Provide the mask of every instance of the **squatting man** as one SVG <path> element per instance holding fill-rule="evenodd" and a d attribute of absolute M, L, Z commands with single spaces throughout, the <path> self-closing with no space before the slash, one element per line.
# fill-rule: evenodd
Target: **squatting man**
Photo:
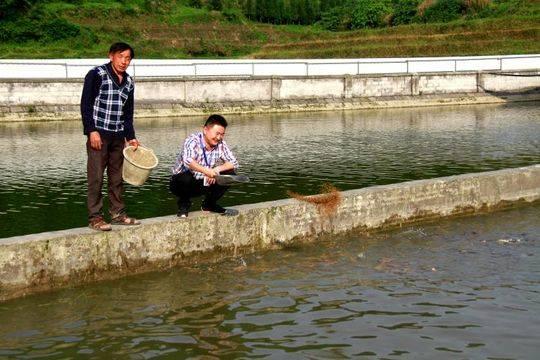
<path fill-rule="evenodd" d="M 172 176 L 170 180 L 170 190 L 177 198 L 178 211 L 177 215 L 183 218 L 187 217 L 191 206 L 191 198 L 203 195 L 202 210 L 226 215 L 227 210 L 216 203 L 224 194 L 229 187 L 216 184 L 216 176 L 223 174 L 234 174 L 238 168 L 238 162 L 230 149 L 224 140 L 226 130 L 228 123 L 222 115 L 211 115 L 206 121 L 202 130 L 187 137 L 177 157 L 175 164 L 172 169 Z"/>

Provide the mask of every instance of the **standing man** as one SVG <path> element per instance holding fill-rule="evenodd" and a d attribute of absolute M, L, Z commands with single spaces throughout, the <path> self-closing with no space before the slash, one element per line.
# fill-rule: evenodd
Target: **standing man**
<path fill-rule="evenodd" d="M 88 158 L 87 165 L 87 181 L 88 185 L 87 202 L 89 222 L 89 227 L 96 230 L 105 231 L 111 230 L 111 225 L 105 221 L 102 212 L 103 200 L 101 191 L 104 179 L 104 172 L 107 168 L 108 186 L 109 210 L 112 223 L 120 225 L 137 225 L 141 222 L 126 215 L 122 194 L 123 190 L 122 168 L 123 164 L 123 150 L 127 143 L 137 148 L 139 143 L 135 136 L 133 121 L 134 99 L 134 82 L 132 77 L 125 72 L 134 56 L 134 52 L 131 46 L 125 43 L 118 42 L 111 45 L 108 55 L 110 62 L 92 69 L 86 74 L 81 100 L 81 110 L 84 133 L 88 138 L 86 146 Z"/>
<path fill-rule="evenodd" d="M 238 167 L 238 162 L 224 140 L 227 122 L 222 115 L 211 115 L 204 124 L 202 131 L 192 134 L 186 139 L 173 167 L 170 183 L 170 191 L 177 196 L 178 212 L 179 217 L 187 217 L 191 204 L 190 198 L 203 195 L 205 196 L 202 204 L 202 210 L 222 214 L 226 214 L 226 209 L 216 203 L 222 197 L 228 188 L 217 184 L 215 177 L 220 174 L 233 174 Z"/>

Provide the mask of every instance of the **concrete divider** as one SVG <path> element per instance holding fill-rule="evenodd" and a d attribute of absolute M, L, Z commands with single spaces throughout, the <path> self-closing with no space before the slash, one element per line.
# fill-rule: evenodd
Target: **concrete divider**
<path fill-rule="evenodd" d="M 528 101 L 540 99 L 540 71 L 505 72 L 463 72 L 404 74 L 293 76 L 217 77 L 149 78 L 136 78 L 136 117 L 198 115 L 210 112 L 235 113 L 290 111 L 308 111 L 421 106 L 434 106 L 458 104 L 500 103 L 510 101 Z M 75 119 L 81 118 L 79 106 L 83 83 L 82 79 L 0 79 L 0 121 L 9 121 Z"/>
<path fill-rule="evenodd" d="M 169 216 L 145 219 L 139 227 L 116 227 L 113 231 L 102 233 L 83 228 L 0 239 L 0 300 L 67 285 L 120 277 L 142 272 L 165 269 L 179 264 L 197 262 L 202 258 L 217 259 L 237 253 L 282 246 L 293 241 L 313 240 L 324 234 L 336 234 L 350 231 L 375 229 L 391 225 L 470 212 L 492 209 L 519 201 L 532 202 L 540 199 L 540 164 L 527 167 L 378 186 L 342 192 L 343 200 L 332 217 L 323 216 L 310 204 L 291 199 L 238 206 L 239 215 L 229 217 L 210 214 L 193 213 L 186 219 Z"/>

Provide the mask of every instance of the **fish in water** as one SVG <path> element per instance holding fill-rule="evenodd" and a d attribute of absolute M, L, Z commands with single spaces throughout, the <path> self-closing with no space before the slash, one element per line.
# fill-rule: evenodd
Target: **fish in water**
<path fill-rule="evenodd" d="M 398 263 L 392 258 L 387 257 L 383 257 L 378 260 L 376 266 L 375 264 L 374 269 L 378 271 L 382 271 L 399 274 L 409 273 L 411 269 L 408 264 Z"/>
<path fill-rule="evenodd" d="M 521 239 L 517 238 L 509 238 L 505 239 L 501 239 L 497 240 L 498 243 L 503 244 L 513 244 L 520 243 L 521 241 Z"/>

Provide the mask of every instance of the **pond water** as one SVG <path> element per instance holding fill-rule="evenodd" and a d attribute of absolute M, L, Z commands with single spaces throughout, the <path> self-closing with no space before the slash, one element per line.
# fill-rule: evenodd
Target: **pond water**
<path fill-rule="evenodd" d="M 284 359 L 339 359 L 360 357 L 394 359 L 537 359 L 540 348 L 538 332 L 540 327 L 540 209 L 539 204 L 483 215 L 456 218 L 416 224 L 388 231 L 344 237 L 206 264 L 50 292 L 0 303 L 0 358 L 27 359 L 31 358 L 160 359 L 200 358 L 206 359 L 259 358 Z"/>
<path fill-rule="evenodd" d="M 226 139 L 241 163 L 241 172 L 249 175 L 252 180 L 250 184 L 232 188 L 221 202 L 226 206 L 286 198 L 288 190 L 304 194 L 315 194 L 327 181 L 342 190 L 404 181 L 530 165 L 540 162 L 540 108 L 537 102 L 497 106 L 475 106 L 286 114 L 230 116 Z M 0 124 L 0 238 L 24 234 L 86 226 L 86 163 L 85 140 L 80 121 L 24 124 Z M 181 144 L 186 136 L 200 128 L 205 117 L 192 118 L 136 120 L 137 137 L 156 152 L 161 163 L 143 187 L 126 186 L 125 198 L 129 214 L 140 219 L 177 213 L 174 197 L 167 191 L 170 169 Z"/>

